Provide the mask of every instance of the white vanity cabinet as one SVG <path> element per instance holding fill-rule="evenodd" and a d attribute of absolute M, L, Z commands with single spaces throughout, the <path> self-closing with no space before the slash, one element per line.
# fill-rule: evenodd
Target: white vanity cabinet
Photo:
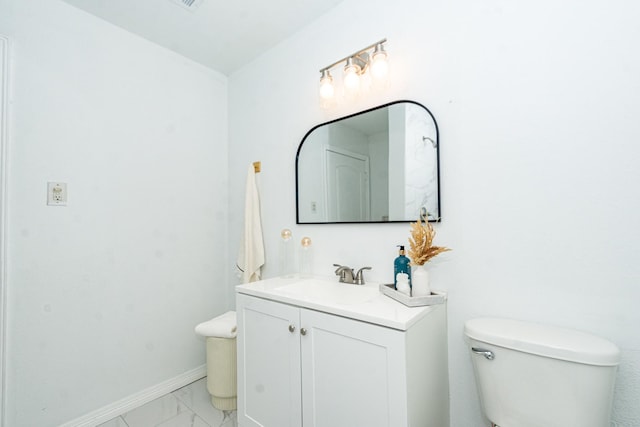
<path fill-rule="evenodd" d="M 446 325 L 446 305 L 430 308 L 405 331 L 295 305 L 237 293 L 238 337 L 238 422 L 241 427 L 366 427 L 445 427 L 449 425 Z"/>
<path fill-rule="evenodd" d="M 238 324 L 238 412 L 238 422 L 241 427 L 260 426 L 279 426 L 286 427 L 300 426 L 302 413 L 301 402 L 301 383 L 299 319 L 299 308 L 264 300 L 260 298 L 238 295 L 236 299 L 236 309 Z"/>

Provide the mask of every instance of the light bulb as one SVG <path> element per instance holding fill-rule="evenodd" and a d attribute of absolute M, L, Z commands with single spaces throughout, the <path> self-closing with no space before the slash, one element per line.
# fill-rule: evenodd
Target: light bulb
<path fill-rule="evenodd" d="M 359 89 L 360 83 L 360 77 L 359 75 L 360 69 L 359 65 L 353 64 L 353 59 L 349 58 L 344 69 L 344 73 L 343 82 L 346 90 L 351 92 L 355 92 Z"/>
<path fill-rule="evenodd" d="M 382 44 L 377 44 L 374 52 L 372 55 L 371 63 L 370 67 L 373 78 L 377 80 L 383 80 L 387 77 L 389 70 L 389 65 L 387 55 Z"/>
<path fill-rule="evenodd" d="M 322 75 L 320 80 L 319 93 L 320 97 L 325 100 L 332 98 L 334 95 L 335 90 L 333 84 L 333 80 L 328 70 L 323 70 Z"/>
<path fill-rule="evenodd" d="M 303 237 L 301 241 L 301 245 L 305 248 L 311 246 L 311 239 L 308 237 Z"/>
<path fill-rule="evenodd" d="M 388 74 L 389 69 L 389 65 L 387 60 L 387 56 L 385 52 L 380 53 L 373 57 L 371 65 L 371 73 L 374 78 L 379 80 L 385 78 Z"/>

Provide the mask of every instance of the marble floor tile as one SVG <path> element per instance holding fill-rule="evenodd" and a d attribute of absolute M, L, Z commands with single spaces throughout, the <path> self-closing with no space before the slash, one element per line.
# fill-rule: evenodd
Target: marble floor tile
<path fill-rule="evenodd" d="M 224 417 L 222 424 L 218 427 L 238 427 L 237 418 L 237 411 L 233 411 L 228 413 L 227 414 L 225 418 Z"/>
<path fill-rule="evenodd" d="M 208 424 L 214 427 L 219 427 L 223 420 L 223 413 L 211 405 L 211 397 L 206 388 L 206 377 L 173 392 L 173 395 L 186 406 L 204 420 Z"/>
<path fill-rule="evenodd" d="M 99 425 L 96 427 L 128 427 L 124 420 L 121 417 L 117 417 L 105 423 Z"/>
<path fill-rule="evenodd" d="M 155 427 L 218 427 L 207 424 L 204 420 L 194 413 L 190 411 L 184 411 L 178 415 L 166 421 L 156 425 Z"/>
<path fill-rule="evenodd" d="M 237 415 L 235 411 L 231 411 L 225 414 L 211 405 L 211 398 L 206 388 L 206 377 L 132 410 L 121 416 L 102 424 L 97 427 L 237 427 Z"/>
<path fill-rule="evenodd" d="M 163 422 L 175 417 L 181 413 L 190 410 L 172 394 L 167 394 L 146 404 L 126 413 L 122 417 L 128 427 L 151 427 L 159 425 Z"/>

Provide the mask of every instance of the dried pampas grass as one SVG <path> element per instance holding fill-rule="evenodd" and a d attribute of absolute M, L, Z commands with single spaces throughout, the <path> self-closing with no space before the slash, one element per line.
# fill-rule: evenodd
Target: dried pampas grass
<path fill-rule="evenodd" d="M 425 219 L 424 224 L 419 217 L 418 222 L 410 224 L 411 228 L 411 236 L 409 239 L 409 249 L 408 253 L 412 265 L 420 266 L 424 264 L 432 258 L 443 252 L 450 251 L 451 249 L 445 247 L 433 246 L 432 243 L 435 236 L 435 231 L 432 225 Z"/>

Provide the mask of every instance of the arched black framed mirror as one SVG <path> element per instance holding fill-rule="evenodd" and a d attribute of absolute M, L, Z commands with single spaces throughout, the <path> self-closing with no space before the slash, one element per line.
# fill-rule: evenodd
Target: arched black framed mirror
<path fill-rule="evenodd" d="M 426 107 L 416 102 L 404 100 L 390 103 L 315 126 L 304 137 L 298 148 L 296 159 L 296 220 L 298 224 L 400 222 L 416 221 L 422 212 L 428 212 L 429 221 L 436 221 L 441 217 L 439 179 L 439 133 L 435 118 Z"/>

